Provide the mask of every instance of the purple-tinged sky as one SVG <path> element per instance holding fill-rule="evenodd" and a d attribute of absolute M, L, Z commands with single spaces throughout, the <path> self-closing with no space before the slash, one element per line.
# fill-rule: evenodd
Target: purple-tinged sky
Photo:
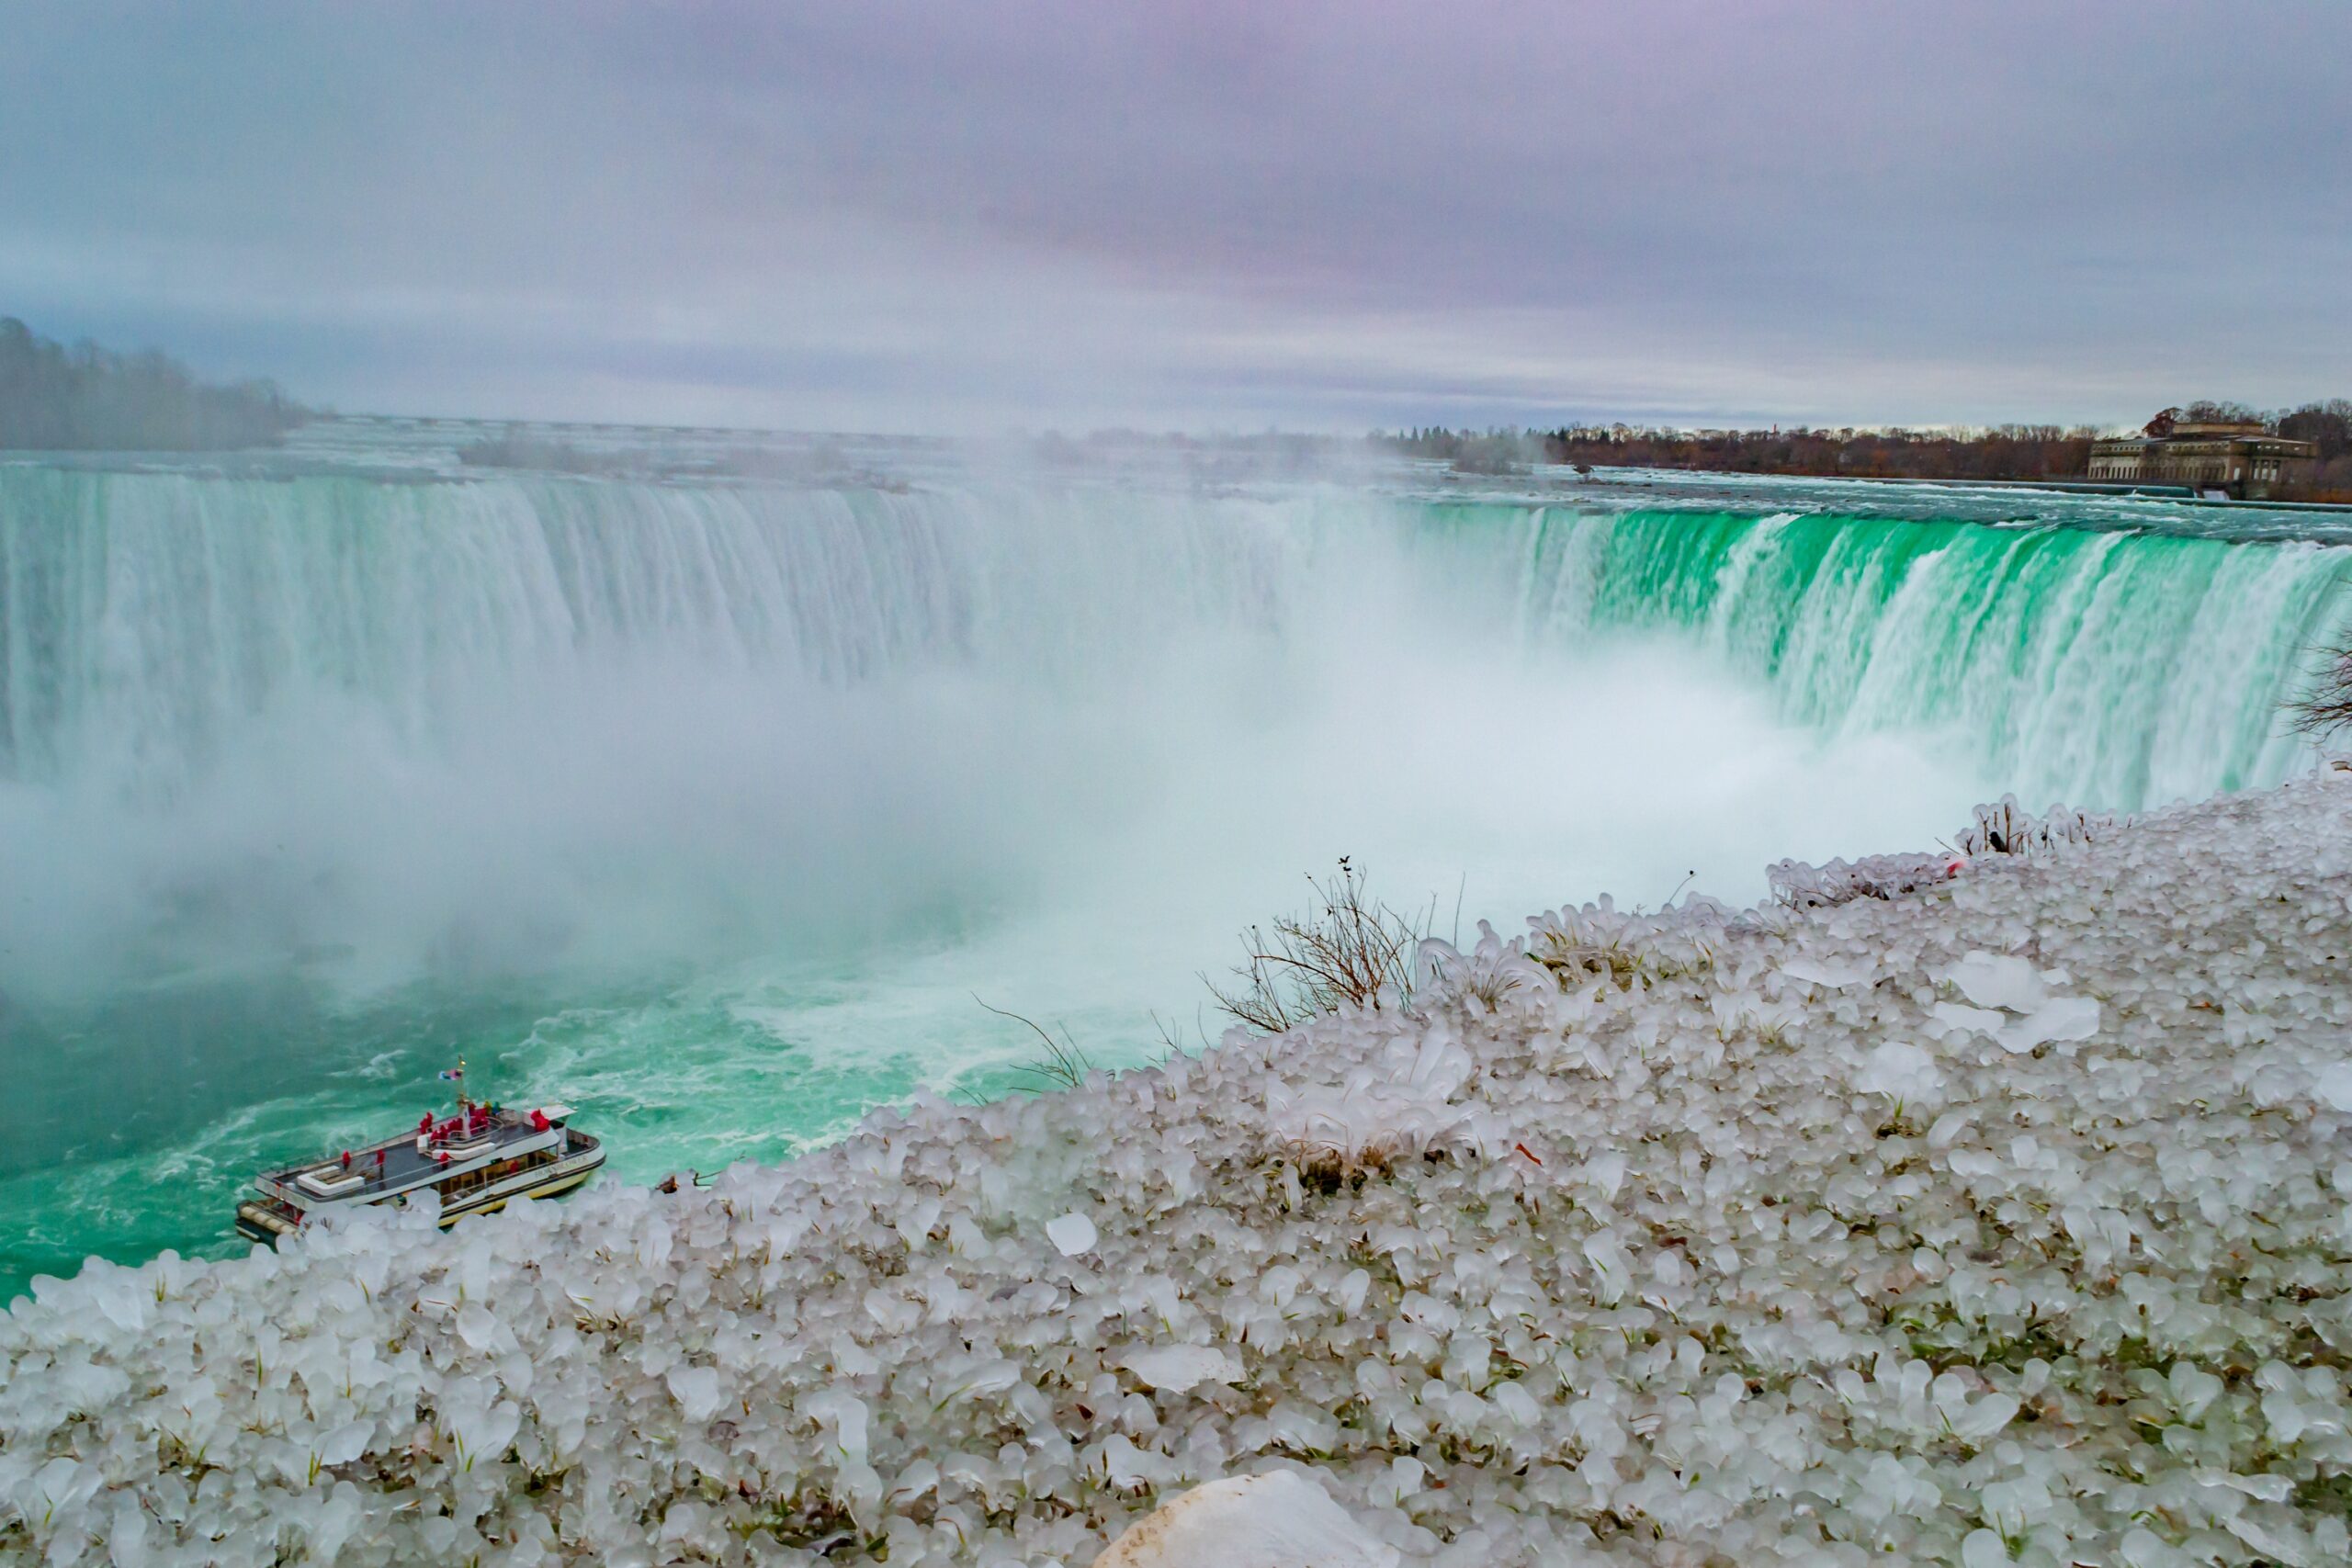
<path fill-rule="evenodd" d="M 2352 4 L 2322 0 L 2230 9 L 2181 4 L 1397 4 L 1395 0 L 606 5 L 0 4 L 0 308 L 54 335 L 167 347 L 211 374 L 275 374 L 298 393 L 349 409 L 989 433 L 1047 426 L 1361 427 L 1405 423 L 2121 421 L 2199 394 L 2272 404 L 2352 392 Z"/>

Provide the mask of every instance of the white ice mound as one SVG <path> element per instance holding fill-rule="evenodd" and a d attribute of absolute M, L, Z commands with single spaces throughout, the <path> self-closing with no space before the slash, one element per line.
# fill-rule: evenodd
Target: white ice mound
<path fill-rule="evenodd" d="M 2032 1010 L 2045 999 L 2047 992 L 2042 976 L 2027 959 L 1971 950 L 1952 967 L 1950 981 L 1973 1004 L 1981 1008 L 2001 1009 L 2021 1012 Z"/>
<path fill-rule="evenodd" d="M 1095 1562 L 1095 1568 L 1396 1568 L 1400 1553 L 1370 1536 L 1316 1483 L 1289 1470 L 1209 1482 L 1180 1495 L 1129 1528 Z"/>
<path fill-rule="evenodd" d="M 1972 1030 L 1991 1035 L 2005 1051 L 2021 1055 L 2047 1043 L 2087 1040 L 2097 1033 L 2101 1021 L 2100 1006 L 2095 998 L 2053 997 L 2050 987 L 2072 978 L 2063 970 L 2041 971 L 2025 958 L 1970 950 L 1950 970 L 1946 978 L 1976 1006 L 1939 1003 L 1932 1010 L 1937 1021 L 1955 1030 Z"/>
<path fill-rule="evenodd" d="M 1838 963 L 1800 957 L 1785 962 L 1781 967 L 1781 974 L 1801 984 L 1832 989 L 1845 989 L 1862 985 L 1872 979 L 1874 965 L 1865 961 Z"/>
<path fill-rule="evenodd" d="M 1948 852 L 1871 855 L 1851 863 L 1839 858 L 1817 866 L 1788 859 L 1768 867 L 1768 881 L 1776 902 L 1799 909 L 1826 908 L 1859 899 L 1892 900 L 1967 877 L 1982 877 L 2004 866 L 2078 852 L 2128 826 L 2131 819 L 2091 814 L 2054 805 L 2045 818 L 2020 810 L 2013 795 L 1998 803 L 1976 807 L 1971 825 L 1957 835 Z"/>
<path fill-rule="evenodd" d="M 1207 1347 L 1186 1345 L 1150 1348 L 1130 1353 L 1122 1364 L 1149 1388 L 1182 1393 L 1204 1383 L 1230 1383 L 1239 1380 L 1243 1370 L 1226 1353 Z"/>
<path fill-rule="evenodd" d="M 2086 812 L 2055 804 L 2041 818 L 2020 808 L 2015 795 L 2007 795 L 1998 802 L 1975 807 L 1972 825 L 1956 837 L 1955 847 L 1962 856 L 2001 856 L 2041 858 L 2085 847 L 2109 836 L 2131 822 L 2131 818 Z"/>
<path fill-rule="evenodd" d="M 2070 998 L 2050 999 L 2026 1015 L 2001 1026 L 1994 1034 L 1996 1040 L 2007 1052 L 2027 1053 L 2046 1043 L 2083 1041 L 2097 1033 L 2100 1021 L 2099 1004 L 2093 998 Z"/>
<path fill-rule="evenodd" d="M 1937 1097 L 1946 1081 L 1934 1055 L 1924 1048 L 1906 1042 L 1889 1041 L 1880 1044 L 1865 1054 L 1855 1081 L 1858 1088 L 1867 1092 L 1883 1094 L 1900 1101 L 1924 1103 Z"/>
<path fill-rule="evenodd" d="M 2323 1066 L 2314 1076 L 2314 1096 L 2332 1109 L 2340 1111 L 2352 1111 L 2352 1062 L 2338 1062 Z"/>
<path fill-rule="evenodd" d="M 1774 863 L 1767 871 L 1768 882 L 1777 901 L 1800 909 L 1836 906 L 1859 898 L 1887 899 L 1946 883 L 1958 874 L 1963 863 L 1954 855 L 1871 855 L 1852 863 L 1838 858 L 1818 867 L 1789 859 Z"/>
<path fill-rule="evenodd" d="M 1416 1038 L 1401 1037 L 1388 1041 L 1371 1063 L 1350 1071 L 1340 1082 L 1299 1086 L 1276 1080 L 1265 1091 L 1265 1125 L 1273 1140 L 1308 1160 L 1329 1159 L 1351 1168 L 1418 1155 L 1473 1127 L 1476 1109 L 1456 1099 L 1476 1070 L 1471 1055 L 1445 1026 L 1432 1024 Z"/>
<path fill-rule="evenodd" d="M 1097 1228 L 1084 1213 L 1069 1213 L 1048 1222 L 1045 1227 L 1048 1239 L 1064 1257 L 1077 1257 L 1092 1249 L 1098 1238 Z"/>

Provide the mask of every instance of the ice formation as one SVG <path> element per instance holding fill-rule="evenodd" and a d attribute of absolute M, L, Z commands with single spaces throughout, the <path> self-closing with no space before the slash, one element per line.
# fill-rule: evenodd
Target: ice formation
<path fill-rule="evenodd" d="M 1449 1568 L 1610 1562 L 2329 1563 L 2346 1561 L 2352 1475 L 2352 775 L 2333 773 L 1971 861 L 1913 891 L 1737 913 L 1702 902 L 1645 917 L 1600 907 L 1546 915 L 1518 938 L 1427 952 L 1411 1009 L 1384 1008 L 978 1111 L 922 1099 L 831 1150 L 668 1195 L 616 1186 L 435 1232 L 424 1215 L 329 1225 L 277 1252 L 211 1265 L 172 1258 L 40 1281 L 0 1323 L 0 1559 L 54 1563 L 1090 1563 L 1155 1507 L 1247 1476 L 1300 1503 L 1310 1487 L 1381 1555 Z"/>
<path fill-rule="evenodd" d="M 1873 855 L 1850 863 L 1838 858 L 1818 867 L 1788 859 L 1768 867 L 1768 882 L 1777 900 L 1798 908 L 1820 908 L 1860 897 L 1888 898 L 1919 890 L 1956 876 L 1980 857 L 2036 858 L 2086 844 L 2129 823 L 2130 818 L 2053 807 L 2042 817 L 2021 809 L 2013 795 L 1976 808 L 1971 825 L 1956 836 L 1951 848 L 1944 852 Z"/>
<path fill-rule="evenodd" d="M 1826 907 L 1859 897 L 1887 898 L 1917 891 L 1951 878 L 1964 867 L 1965 857 L 1955 854 L 1898 854 L 1869 856 L 1852 863 L 1838 858 L 1818 867 L 1791 860 L 1775 863 L 1767 871 L 1768 883 L 1777 899 L 1799 909 Z"/>
<path fill-rule="evenodd" d="M 1368 1536 L 1317 1484 L 1287 1470 L 1207 1483 L 1186 1492 L 1130 1527 L 1095 1563 L 1094 1568 L 1396 1568 L 1397 1550 Z"/>

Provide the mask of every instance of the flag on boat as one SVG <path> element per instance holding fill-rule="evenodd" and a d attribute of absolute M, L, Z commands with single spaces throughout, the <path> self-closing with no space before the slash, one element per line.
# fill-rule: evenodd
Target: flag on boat
<path fill-rule="evenodd" d="M 460 1081 L 464 1076 L 462 1068 L 442 1070 L 438 1075 L 439 1079 L 446 1081 Z"/>

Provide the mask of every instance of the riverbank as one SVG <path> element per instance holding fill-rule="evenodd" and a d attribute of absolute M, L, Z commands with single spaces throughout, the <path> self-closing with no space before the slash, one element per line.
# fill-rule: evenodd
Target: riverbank
<path fill-rule="evenodd" d="M 821 1154 L 670 1196 L 619 1186 L 435 1233 L 423 1217 L 326 1231 L 284 1251 L 222 1264 L 93 1265 L 0 1318 L 0 1556 L 116 1562 L 1088 1562 L 1135 1517 L 1203 1479 L 1295 1467 L 1408 1562 L 2335 1562 L 2347 1552 L 2352 1147 L 2352 774 L 2328 773 L 2267 792 L 2173 809 L 2030 856 L 1987 855 L 1927 889 L 1799 910 L 1566 913 L 1449 958 L 1417 1002 L 979 1111 L 926 1102 Z"/>

